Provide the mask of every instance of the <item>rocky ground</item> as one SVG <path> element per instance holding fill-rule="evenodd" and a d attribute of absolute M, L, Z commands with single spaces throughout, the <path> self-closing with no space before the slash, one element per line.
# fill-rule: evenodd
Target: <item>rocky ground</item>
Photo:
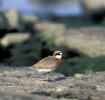
<path fill-rule="evenodd" d="M 0 67 L 0 99 L 3 100 L 14 100 L 15 97 L 16 99 L 17 100 L 24 100 L 28 99 L 33 100 L 54 100 L 102 100 L 100 99 L 104 100 L 105 96 L 105 76 L 105 72 L 99 72 L 81 77 L 82 78 L 66 77 L 59 73 L 52 72 L 47 74 L 47 75 L 39 73 L 34 70 L 30 70 L 25 68 L 13 67 Z M 47 78 L 48 76 L 49 80 L 47 80 L 46 76 Z"/>

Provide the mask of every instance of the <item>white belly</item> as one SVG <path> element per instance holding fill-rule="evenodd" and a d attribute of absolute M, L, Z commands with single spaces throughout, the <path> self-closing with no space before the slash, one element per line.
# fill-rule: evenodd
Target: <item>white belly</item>
<path fill-rule="evenodd" d="M 53 70 L 54 69 L 37 69 L 38 72 L 49 72 Z"/>

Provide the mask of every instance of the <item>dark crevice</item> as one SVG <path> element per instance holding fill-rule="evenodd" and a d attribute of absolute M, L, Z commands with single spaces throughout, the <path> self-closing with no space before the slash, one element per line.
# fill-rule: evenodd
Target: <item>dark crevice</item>
<path fill-rule="evenodd" d="M 11 55 L 9 49 L 3 48 L 1 45 L 0 48 L 0 62 L 5 60 L 5 59 L 10 57 Z"/>

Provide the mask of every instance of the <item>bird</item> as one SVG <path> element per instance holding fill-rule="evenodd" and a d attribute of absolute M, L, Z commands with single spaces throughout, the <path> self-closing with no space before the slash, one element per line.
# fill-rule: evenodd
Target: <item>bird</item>
<path fill-rule="evenodd" d="M 50 72 L 54 70 L 59 66 L 62 61 L 62 51 L 58 50 L 57 50 L 55 51 L 54 52 L 52 56 L 50 56 L 46 57 L 39 61 L 35 64 L 31 66 L 27 67 L 30 69 L 35 69 L 36 71 L 45 73 Z"/>

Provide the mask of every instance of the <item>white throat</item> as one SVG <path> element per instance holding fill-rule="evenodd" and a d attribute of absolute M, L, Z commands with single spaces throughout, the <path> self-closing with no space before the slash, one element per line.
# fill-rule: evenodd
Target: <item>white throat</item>
<path fill-rule="evenodd" d="M 55 58 L 60 59 L 62 58 L 62 55 L 56 55 Z"/>

